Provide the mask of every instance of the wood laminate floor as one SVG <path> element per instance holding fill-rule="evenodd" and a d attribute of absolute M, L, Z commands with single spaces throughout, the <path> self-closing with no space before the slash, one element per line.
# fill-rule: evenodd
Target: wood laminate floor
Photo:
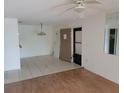
<path fill-rule="evenodd" d="M 77 69 L 76 69 L 68 71 L 57 73 L 49 75 L 39 77 L 32 79 L 22 81 L 14 83 L 9 84 L 5 84 L 5 93 L 119 93 L 118 85 L 97 75 L 86 70 L 81 68 Z"/>

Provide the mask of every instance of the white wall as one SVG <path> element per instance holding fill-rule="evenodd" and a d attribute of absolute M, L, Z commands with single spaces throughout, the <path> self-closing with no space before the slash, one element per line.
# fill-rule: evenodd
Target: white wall
<path fill-rule="evenodd" d="M 17 19 L 9 18 L 5 18 L 4 23 L 4 46 L 5 56 L 4 60 L 5 58 L 4 69 L 5 71 L 10 70 L 20 69 L 20 55 L 19 46 L 18 31 L 18 26 Z"/>
<path fill-rule="evenodd" d="M 56 31 L 55 34 L 56 32 L 55 37 L 55 42 L 54 45 L 55 43 L 54 50 L 54 56 L 58 58 L 59 58 L 60 46 L 60 33 L 59 29 L 54 30 Z"/>
<path fill-rule="evenodd" d="M 84 63 L 84 67 L 110 80 L 116 83 L 119 83 L 119 56 L 117 55 L 112 55 L 104 53 L 104 33 L 106 25 L 106 15 L 104 13 L 100 13 L 100 14 L 84 20 L 85 26 L 86 43 L 86 49 L 85 53 L 86 57 Z"/>
<path fill-rule="evenodd" d="M 88 17 L 80 21 L 80 22 L 78 21 L 74 23 L 66 24 L 59 26 L 57 26 L 58 30 L 61 28 L 67 28 L 72 27 L 70 28 L 78 27 L 82 26 L 82 57 L 82 66 L 89 70 L 106 78 L 116 83 L 119 83 L 119 56 L 117 55 L 111 55 L 104 53 L 104 33 L 106 26 L 106 17 L 105 13 L 101 13 L 97 14 L 92 16 L 93 17 Z M 113 21 L 109 22 L 110 23 L 114 21 L 114 18 Z M 119 46 L 119 42 L 118 45 L 116 46 Z"/>
<path fill-rule="evenodd" d="M 20 44 L 22 45 L 22 49 L 21 47 L 20 52 L 21 58 L 27 57 L 38 56 L 44 55 L 48 55 L 52 54 L 53 50 L 54 41 L 53 37 L 54 39 L 53 28 L 51 26 L 47 25 L 43 25 L 42 30 L 47 34 L 44 36 L 40 36 L 36 35 L 41 31 L 41 29 L 40 25 L 29 25 L 19 24 L 19 34 Z"/>

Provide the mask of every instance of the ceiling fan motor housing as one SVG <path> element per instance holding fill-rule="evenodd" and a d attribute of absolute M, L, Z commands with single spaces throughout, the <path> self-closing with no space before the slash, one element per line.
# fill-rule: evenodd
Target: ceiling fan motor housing
<path fill-rule="evenodd" d="M 84 11 L 85 6 L 84 1 L 85 0 L 73 0 L 76 2 L 77 6 L 75 7 L 75 11 L 80 12 Z"/>
<path fill-rule="evenodd" d="M 77 4 L 85 3 L 84 2 L 85 0 L 72 0 Z"/>

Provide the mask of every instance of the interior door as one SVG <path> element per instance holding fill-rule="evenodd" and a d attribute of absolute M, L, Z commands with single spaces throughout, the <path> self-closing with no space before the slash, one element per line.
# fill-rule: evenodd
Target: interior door
<path fill-rule="evenodd" d="M 60 57 L 58 57 L 62 60 L 66 61 L 71 62 L 71 28 L 67 28 L 69 29 L 61 29 L 60 32 Z"/>
<path fill-rule="evenodd" d="M 74 30 L 73 37 L 74 38 L 73 41 L 74 42 L 73 45 L 74 43 L 73 48 L 74 46 L 73 51 L 73 59 L 74 63 L 81 65 L 81 61 L 82 49 L 82 27 L 78 27 L 80 28 L 74 28 L 73 32 Z"/>

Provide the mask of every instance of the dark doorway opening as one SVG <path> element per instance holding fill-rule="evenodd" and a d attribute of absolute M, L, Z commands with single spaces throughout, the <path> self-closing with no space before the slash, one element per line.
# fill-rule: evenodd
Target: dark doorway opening
<path fill-rule="evenodd" d="M 82 58 L 81 53 L 82 55 L 82 27 L 77 27 L 79 28 L 74 28 L 73 31 L 73 62 L 77 64 L 82 65 L 81 62 Z"/>

